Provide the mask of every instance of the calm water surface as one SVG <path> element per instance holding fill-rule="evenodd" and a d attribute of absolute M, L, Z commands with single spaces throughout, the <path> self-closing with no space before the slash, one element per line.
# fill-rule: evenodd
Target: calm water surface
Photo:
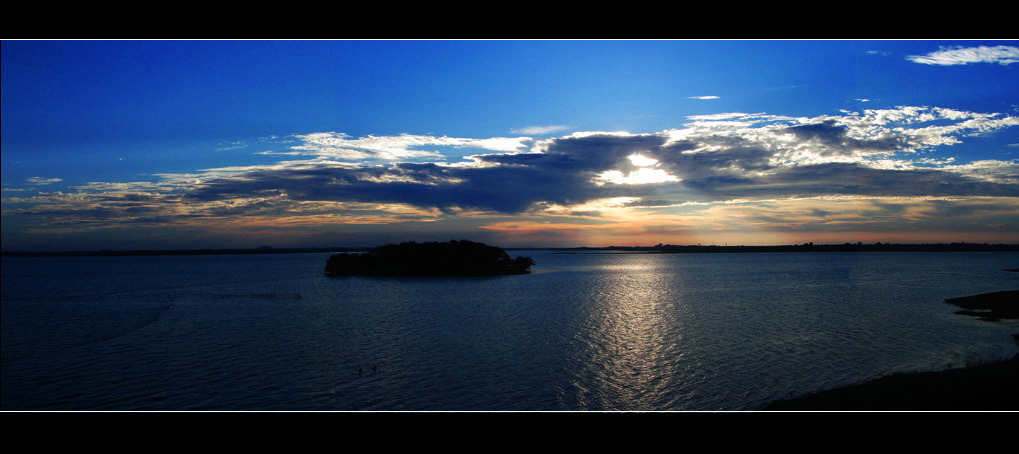
<path fill-rule="evenodd" d="M 605 254 L 516 251 L 510 255 L 530 255 L 537 263 L 531 275 L 476 278 L 400 278 L 324 277 L 322 270 L 328 254 L 79 258 L 3 258 L 2 269 L 2 410 L 697 410 L 755 410 L 773 400 L 860 382 L 894 372 L 951 367 L 1017 353 L 1009 334 L 1019 332 L 1015 322 L 986 322 L 955 314 L 945 298 L 1019 288 L 1019 274 L 1002 270 L 1019 267 L 1017 253 Z"/>

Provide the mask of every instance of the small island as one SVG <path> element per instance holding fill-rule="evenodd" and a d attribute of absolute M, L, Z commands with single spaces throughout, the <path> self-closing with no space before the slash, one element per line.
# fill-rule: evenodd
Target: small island
<path fill-rule="evenodd" d="M 343 253 L 330 255 L 325 267 L 325 275 L 336 276 L 362 275 L 367 276 L 483 276 L 527 274 L 535 263 L 530 257 L 520 257 L 512 258 L 501 248 L 467 240 L 445 242 L 405 242 L 398 244 L 389 244 L 374 248 L 364 253 Z"/>

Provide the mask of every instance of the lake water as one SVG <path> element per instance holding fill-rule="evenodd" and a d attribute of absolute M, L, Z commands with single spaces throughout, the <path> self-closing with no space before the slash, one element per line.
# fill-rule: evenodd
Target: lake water
<path fill-rule="evenodd" d="M 951 253 L 561 254 L 548 251 L 512 251 L 510 255 L 530 255 L 537 263 L 530 275 L 472 278 L 324 277 L 325 254 L 116 257 L 94 258 L 6 258 L 2 259 L 2 410 L 450 410 L 535 411 L 755 410 L 774 400 L 873 379 L 889 373 L 960 366 L 977 361 L 1011 356 L 1018 350 L 1010 335 L 1019 331 L 1016 322 L 987 322 L 956 314 L 945 298 L 1019 288 L 1019 274 L 1002 270 L 1019 267 L 1018 253 Z"/>

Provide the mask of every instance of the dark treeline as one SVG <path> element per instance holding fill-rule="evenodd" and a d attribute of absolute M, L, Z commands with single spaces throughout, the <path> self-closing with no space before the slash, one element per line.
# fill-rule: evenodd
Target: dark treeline
<path fill-rule="evenodd" d="M 639 247 L 611 246 L 603 249 L 621 251 L 639 251 L 655 253 L 723 253 L 746 252 L 942 252 L 965 251 L 1019 251 L 1019 244 L 944 243 L 926 244 L 877 243 L 871 244 L 855 243 L 833 244 L 815 244 L 811 242 L 797 245 L 756 246 L 681 245 L 661 244 L 649 247 Z"/>
<path fill-rule="evenodd" d="M 275 248 L 262 246 L 264 247 L 244 249 L 239 248 L 231 249 L 188 249 L 166 250 L 110 250 L 102 249 L 94 251 L 8 251 L 1 252 L 3 257 L 84 257 L 107 256 L 144 256 L 167 255 L 226 255 L 249 254 L 279 254 L 336 252 L 340 251 L 361 252 L 369 250 L 367 247 L 355 248 L 334 247 L 330 248 Z"/>

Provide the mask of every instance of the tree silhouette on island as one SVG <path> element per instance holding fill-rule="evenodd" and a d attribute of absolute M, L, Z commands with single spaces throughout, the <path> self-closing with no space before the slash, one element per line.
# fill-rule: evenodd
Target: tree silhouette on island
<path fill-rule="evenodd" d="M 530 257 L 522 257 L 512 258 L 501 248 L 467 240 L 445 242 L 405 242 L 398 244 L 389 244 L 372 249 L 364 253 L 343 253 L 331 255 L 326 263 L 325 274 L 332 276 L 364 275 L 369 276 L 481 276 L 527 274 L 535 263 Z"/>

